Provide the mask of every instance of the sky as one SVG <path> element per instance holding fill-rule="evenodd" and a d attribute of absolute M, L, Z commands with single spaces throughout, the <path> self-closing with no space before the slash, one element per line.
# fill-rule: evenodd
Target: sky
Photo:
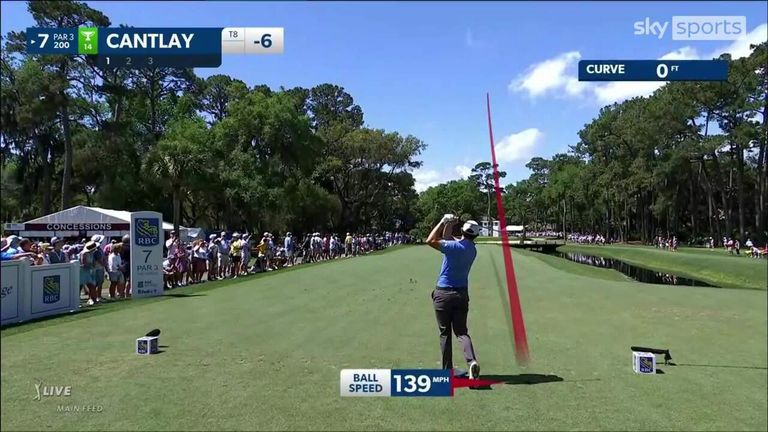
<path fill-rule="evenodd" d="M 365 125 L 415 136 L 428 145 L 419 158 L 424 166 L 414 171 L 417 191 L 449 180 L 466 177 L 476 162 L 491 161 L 485 95 L 490 94 L 496 152 L 501 169 L 507 172 L 506 183 L 528 178 L 527 162 L 534 156 L 551 157 L 577 143 L 579 130 L 596 116 L 602 106 L 636 96 L 649 95 L 663 82 L 586 83 L 577 81 L 577 64 L 580 59 L 710 59 L 726 51 L 737 57 L 749 54 L 748 44 L 768 40 L 767 2 L 268 2 L 108 2 L 87 2 L 110 17 L 113 26 L 124 24 L 140 27 L 284 27 L 285 53 L 275 56 L 225 55 L 220 68 L 195 70 L 198 75 L 226 74 L 252 85 L 265 84 L 275 89 L 331 83 L 344 87 L 363 109 Z M 675 15 L 712 16 L 746 16 L 746 34 L 740 41 L 673 41 L 669 29 L 665 35 L 635 35 L 635 21 L 669 22 Z M 24 3 L 3 1 L 0 19 L 3 34 L 35 25 Z"/>

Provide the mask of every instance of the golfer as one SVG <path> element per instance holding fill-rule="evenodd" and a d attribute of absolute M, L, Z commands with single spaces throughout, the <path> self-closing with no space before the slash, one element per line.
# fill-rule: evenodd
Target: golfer
<path fill-rule="evenodd" d="M 479 235 L 480 228 L 477 222 L 471 220 L 464 223 L 461 230 L 462 238 L 454 238 L 451 233 L 458 220 L 452 215 L 446 214 L 430 233 L 427 242 L 431 247 L 440 251 L 444 255 L 440 272 L 435 289 L 432 293 L 433 304 L 435 311 L 439 330 L 443 369 L 452 369 L 452 330 L 462 345 L 464 354 L 469 370 L 469 379 L 477 379 L 480 373 L 480 369 L 467 328 L 467 318 L 469 306 L 468 285 L 468 278 L 471 267 L 477 255 L 474 239 Z"/>

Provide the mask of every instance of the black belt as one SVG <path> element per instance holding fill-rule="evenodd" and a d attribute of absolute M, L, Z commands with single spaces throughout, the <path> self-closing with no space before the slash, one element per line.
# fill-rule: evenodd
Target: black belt
<path fill-rule="evenodd" d="M 467 289 L 467 287 L 444 287 L 436 286 L 437 291 L 438 290 L 453 291 L 466 291 Z"/>

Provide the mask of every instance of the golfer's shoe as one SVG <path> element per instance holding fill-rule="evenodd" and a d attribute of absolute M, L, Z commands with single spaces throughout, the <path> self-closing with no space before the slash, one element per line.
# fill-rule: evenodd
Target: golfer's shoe
<path fill-rule="evenodd" d="M 468 371 L 470 380 L 471 379 L 479 379 L 480 373 L 480 368 L 479 364 L 475 361 L 472 361 L 469 365 L 469 371 Z"/>

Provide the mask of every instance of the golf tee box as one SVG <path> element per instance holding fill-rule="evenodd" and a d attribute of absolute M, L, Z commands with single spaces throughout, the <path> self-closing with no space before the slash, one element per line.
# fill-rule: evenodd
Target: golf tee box
<path fill-rule="evenodd" d="M 646 352 L 642 352 L 632 351 L 632 363 L 634 372 L 638 374 L 656 374 L 656 359 L 653 353 Z"/>
<path fill-rule="evenodd" d="M 137 339 L 136 342 L 136 353 L 140 355 L 149 355 L 158 353 L 159 338 L 156 336 L 145 336 Z"/>

